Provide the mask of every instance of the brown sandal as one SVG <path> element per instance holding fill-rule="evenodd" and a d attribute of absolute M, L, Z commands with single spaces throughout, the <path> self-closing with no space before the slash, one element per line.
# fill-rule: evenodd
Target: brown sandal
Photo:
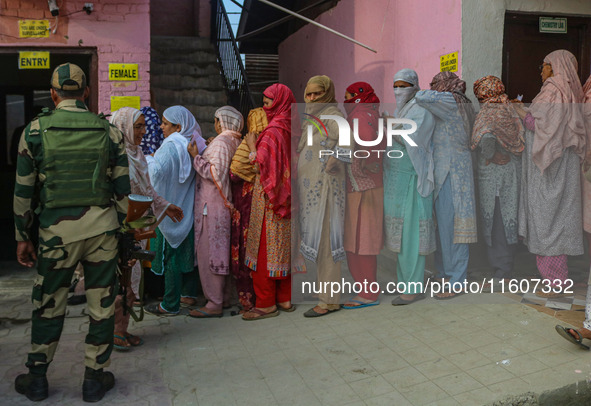
<path fill-rule="evenodd" d="M 257 308 L 253 308 L 247 312 L 242 315 L 242 319 L 247 321 L 251 321 L 256 320 L 268 318 L 275 317 L 279 315 L 279 310 L 277 309 L 274 311 L 270 312 L 266 312 L 261 310 Z"/>

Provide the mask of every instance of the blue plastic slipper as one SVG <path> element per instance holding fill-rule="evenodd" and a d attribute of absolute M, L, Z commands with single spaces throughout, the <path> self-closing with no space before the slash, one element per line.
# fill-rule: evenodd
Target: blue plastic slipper
<path fill-rule="evenodd" d="M 355 309 L 362 308 L 379 305 L 381 301 L 377 300 L 373 302 L 366 303 L 359 300 L 349 300 L 349 302 L 359 303 L 359 305 L 355 306 L 349 306 L 343 305 L 342 308 L 347 309 Z"/>

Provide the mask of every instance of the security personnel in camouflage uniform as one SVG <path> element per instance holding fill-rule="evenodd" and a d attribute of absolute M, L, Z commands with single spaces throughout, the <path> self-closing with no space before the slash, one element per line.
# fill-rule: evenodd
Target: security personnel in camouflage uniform
<path fill-rule="evenodd" d="M 125 217 L 130 189 L 127 159 L 122 134 L 105 119 L 89 112 L 83 101 L 88 97 L 89 91 L 84 73 L 77 65 L 66 63 L 55 68 L 51 80 L 51 96 L 56 106 L 53 112 L 46 110 L 36 118 L 25 128 L 19 144 L 14 204 L 18 262 L 31 268 L 38 257 L 30 240 L 30 230 L 35 212 L 39 219 L 38 275 L 33 289 L 32 298 L 35 309 L 32 314 L 31 349 L 26 364 L 30 372 L 16 377 L 15 389 L 31 400 L 42 400 L 48 396 L 47 368 L 54 356 L 63 327 L 68 291 L 75 268 L 80 261 L 84 267 L 90 324 L 86 340 L 83 400 L 98 401 L 114 386 L 113 374 L 102 369 L 109 365 L 113 344 L 114 318 L 114 300 L 116 296 L 116 267 L 118 259 L 116 232 Z"/>

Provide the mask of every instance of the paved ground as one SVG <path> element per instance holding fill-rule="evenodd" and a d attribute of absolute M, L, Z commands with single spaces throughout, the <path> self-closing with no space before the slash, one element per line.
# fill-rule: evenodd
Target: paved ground
<path fill-rule="evenodd" d="M 591 380 L 591 355 L 566 342 L 554 332 L 557 312 L 547 308 L 542 312 L 513 298 L 496 295 L 465 295 L 447 303 L 429 299 L 406 307 L 394 307 L 389 304 L 391 297 L 384 296 L 379 307 L 343 311 L 322 318 L 306 319 L 301 314 L 310 307 L 302 304 L 294 313 L 282 313 L 279 317 L 248 323 L 227 313 L 222 319 L 197 320 L 183 316 L 160 318 L 148 315 L 142 323 L 132 323 L 130 331 L 141 336 L 146 344 L 126 353 L 114 352 L 111 369 L 117 378 L 116 386 L 100 404 L 119 405 L 335 405 L 483 405 L 503 397 L 531 391 L 538 393 L 582 380 Z M 13 390 L 14 377 L 25 370 L 23 364 L 29 347 L 30 313 L 29 293 L 34 273 L 2 262 L 0 271 L 0 403 L 13 405 L 32 404 Z M 81 385 L 83 370 L 83 341 L 89 320 L 82 316 L 84 304 L 70 309 L 58 351 L 49 373 L 50 397 L 44 404 L 59 405 L 81 405 Z M 582 315 L 578 308 L 568 312 L 575 323 L 580 322 Z"/>

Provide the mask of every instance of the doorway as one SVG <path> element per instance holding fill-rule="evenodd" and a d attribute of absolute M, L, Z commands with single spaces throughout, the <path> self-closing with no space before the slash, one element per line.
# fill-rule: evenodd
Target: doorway
<path fill-rule="evenodd" d="M 91 97 L 86 101 L 90 110 L 96 112 L 98 105 L 98 91 L 97 54 L 95 48 L 66 48 L 2 47 L 0 51 L 0 65 L 3 73 L 0 77 L 0 187 L 2 191 L 0 195 L 0 226 L 3 231 L 0 235 L 0 260 L 16 260 L 16 248 L 13 212 L 13 200 L 16 166 L 16 158 L 17 146 L 24 128 L 38 113 L 42 107 L 54 108 L 50 95 L 50 78 L 54 68 L 63 63 L 70 62 L 80 66 L 87 76 L 88 83 L 91 88 Z M 51 53 L 49 67 L 45 69 L 19 69 L 19 55 L 20 51 L 43 51 Z"/>
<path fill-rule="evenodd" d="M 530 103 L 538 93 L 542 85 L 539 68 L 545 56 L 554 50 L 565 49 L 573 53 L 577 59 L 579 66 L 579 77 L 583 83 L 589 77 L 591 66 L 591 18 L 587 17 L 551 14 L 506 12 L 505 17 L 503 49 L 503 62 L 502 79 L 506 88 L 506 92 L 510 98 L 515 98 L 518 94 L 522 94 L 524 103 Z M 566 33 L 554 33 L 540 32 L 540 17 L 557 17 L 566 19 Z"/>

